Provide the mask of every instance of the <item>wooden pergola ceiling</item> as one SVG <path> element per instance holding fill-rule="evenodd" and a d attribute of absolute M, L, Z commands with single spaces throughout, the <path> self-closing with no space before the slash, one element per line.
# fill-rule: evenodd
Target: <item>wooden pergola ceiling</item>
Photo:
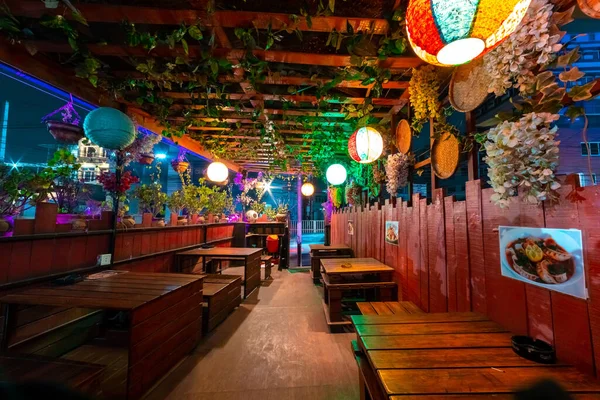
<path fill-rule="evenodd" d="M 193 121 L 184 137 L 175 139 L 179 144 L 205 156 L 210 156 L 200 143 L 204 140 L 218 140 L 233 148 L 243 146 L 246 142 L 260 140 L 259 129 L 270 123 L 283 138 L 283 143 L 265 143 L 265 150 L 256 155 L 260 161 L 232 156 L 228 164 L 233 169 L 262 169 L 268 167 L 279 146 L 293 146 L 310 163 L 306 153 L 312 142 L 311 131 L 303 128 L 303 123 L 291 121 L 290 116 L 311 121 L 321 129 L 335 129 L 351 133 L 355 128 L 352 122 L 362 114 L 347 109 L 348 105 L 359 107 L 368 104 L 374 108 L 369 115 L 376 119 L 386 119 L 400 111 L 408 102 L 408 81 L 411 69 L 423 63 L 412 54 L 378 60 L 376 54 L 361 58 L 376 67 L 389 70 L 393 78 L 382 83 L 380 93 L 375 97 L 373 91 L 375 83 L 366 83 L 359 79 L 331 82 L 339 68 L 353 69 L 356 59 L 343 48 L 337 50 L 325 44 L 326 38 L 332 30 L 344 34 L 367 30 L 375 39 L 391 34 L 390 16 L 401 4 L 399 0 L 349 1 L 338 0 L 332 16 L 317 11 L 319 1 L 314 0 L 281 2 L 261 1 L 127 0 L 84 0 L 73 3 L 85 18 L 89 27 L 71 21 L 81 36 L 87 40 L 87 50 L 101 61 L 103 73 L 119 79 L 146 81 L 154 79 L 137 70 L 133 60 L 155 59 L 159 62 L 169 62 L 179 56 L 201 61 L 208 51 L 215 58 L 227 60 L 233 65 L 232 73 L 220 74 L 217 80 L 223 87 L 223 93 L 189 92 L 174 89 L 162 91 L 158 96 L 171 102 L 169 122 Z M 36 49 L 35 62 L 30 62 L 21 54 L 13 54 L 3 43 L 0 54 L 5 62 L 48 81 L 74 93 L 91 93 L 90 85 L 83 80 L 77 81 L 74 87 L 63 79 L 66 73 L 74 76 L 73 65 L 68 61 L 74 51 L 64 37 L 39 26 L 39 19 L 56 13 L 72 21 L 72 13 L 61 3 L 57 9 L 47 9 L 40 0 L 6 0 L 11 13 L 27 26 L 35 26 L 33 37 L 24 41 L 28 47 Z M 148 51 L 141 47 L 130 47 L 123 43 L 121 26 L 124 21 L 135 24 L 139 31 L 171 30 L 182 24 L 198 24 L 205 28 L 205 39 L 185 47 L 179 44 L 172 48 L 162 45 Z M 281 34 L 285 37 L 267 50 L 263 48 L 246 49 L 234 33 L 235 28 L 254 29 L 259 37 L 267 31 L 302 31 L 304 40 L 298 41 L 294 34 Z M 117 102 L 147 128 L 160 133 L 162 128 L 150 110 L 143 110 L 131 100 L 116 98 Z M 268 64 L 269 73 L 254 85 L 239 63 L 248 53 Z M 185 72 L 175 73 L 176 79 L 182 82 L 196 81 L 195 76 Z M 319 96 L 317 89 L 326 85 L 333 85 L 327 96 Z M 205 115 L 207 105 L 219 109 L 218 117 Z M 298 16 L 302 7 L 312 18 Z M 105 98 L 100 102 L 114 106 L 113 100 Z M 207 36 L 211 36 L 215 43 L 209 48 Z M 54 68 L 61 79 L 52 79 Z M 92 99 L 83 95 L 86 100 L 98 103 L 98 98 Z M 286 171 L 278 167 L 275 171 L 294 172 L 295 168 Z"/>

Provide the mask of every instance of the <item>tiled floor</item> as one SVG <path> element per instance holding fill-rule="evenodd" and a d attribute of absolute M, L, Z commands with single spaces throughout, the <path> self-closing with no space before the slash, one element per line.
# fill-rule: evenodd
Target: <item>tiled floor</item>
<path fill-rule="evenodd" d="M 350 345 L 356 334 L 330 334 L 326 325 L 321 300 L 320 288 L 313 286 L 309 273 L 292 273 L 274 270 L 274 281 L 256 291 L 222 324 L 204 339 L 192 355 L 182 363 L 148 395 L 148 399 L 260 400 L 291 399 L 330 400 L 359 399 L 357 369 Z"/>

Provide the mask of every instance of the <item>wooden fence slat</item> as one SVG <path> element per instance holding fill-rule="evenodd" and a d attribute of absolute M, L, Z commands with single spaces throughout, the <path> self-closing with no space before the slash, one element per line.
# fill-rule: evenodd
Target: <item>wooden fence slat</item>
<path fill-rule="evenodd" d="M 420 306 L 421 302 L 420 289 L 420 281 L 421 277 L 420 272 L 420 222 L 419 207 L 420 203 L 418 194 L 413 196 L 412 203 L 412 207 L 408 207 L 407 220 L 409 224 L 408 247 L 407 268 L 409 274 L 408 291 L 410 296 L 406 300 L 411 301 Z"/>
<path fill-rule="evenodd" d="M 445 231 L 446 245 L 447 273 L 448 312 L 456 312 L 458 308 L 457 283 L 457 270 L 455 250 L 455 238 L 454 215 L 454 196 L 447 196 L 444 200 Z"/>
<path fill-rule="evenodd" d="M 461 201 L 453 203 L 454 221 L 453 219 L 454 233 L 454 243 L 456 270 L 456 282 L 457 312 L 472 311 L 471 291 L 471 280 L 470 267 L 467 220 L 466 201 Z"/>
<path fill-rule="evenodd" d="M 420 284 L 420 306 L 425 312 L 429 312 L 429 271 L 428 248 L 428 231 L 427 208 L 427 200 L 422 198 L 419 202 L 419 212 L 420 230 L 419 234 L 420 238 Z"/>
<path fill-rule="evenodd" d="M 469 258 L 471 261 L 470 266 L 471 286 L 472 290 L 471 294 L 473 311 L 487 314 L 486 291 L 485 271 L 484 258 L 482 224 L 482 207 L 481 180 L 475 180 L 466 182 L 466 205 L 468 229 Z"/>

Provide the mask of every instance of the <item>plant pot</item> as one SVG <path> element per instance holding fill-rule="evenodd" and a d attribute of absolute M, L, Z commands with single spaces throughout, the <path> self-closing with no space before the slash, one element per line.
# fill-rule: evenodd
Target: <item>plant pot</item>
<path fill-rule="evenodd" d="M 46 123 L 48 131 L 54 138 L 57 142 L 65 144 L 77 144 L 80 140 L 84 138 L 84 132 L 82 127 L 75 125 L 58 121 L 47 121 Z"/>
<path fill-rule="evenodd" d="M 215 223 L 219 223 L 221 218 L 220 217 L 219 215 L 215 215 L 213 219 L 214 224 Z"/>
<path fill-rule="evenodd" d="M 193 214 L 191 217 L 191 224 L 198 224 L 199 222 L 199 215 L 197 214 Z"/>
<path fill-rule="evenodd" d="M 172 166 L 175 171 L 179 173 L 183 173 L 188 170 L 189 164 L 189 163 L 190 162 L 173 160 L 171 163 Z"/>
<path fill-rule="evenodd" d="M 163 218 L 152 218 L 152 227 L 164 227 L 166 226 L 165 222 Z"/>
<path fill-rule="evenodd" d="M 198 217 L 198 223 L 200 224 L 204 224 L 206 221 L 205 217 L 202 215 Z"/>
<path fill-rule="evenodd" d="M 276 213 L 275 220 L 278 222 L 286 222 L 287 220 L 287 214 L 279 213 L 277 215 Z"/>
<path fill-rule="evenodd" d="M 177 213 L 172 212 L 170 215 L 169 227 L 170 226 L 174 226 L 178 225 L 178 217 L 179 217 Z"/>
<path fill-rule="evenodd" d="M 59 224 L 71 224 L 80 217 L 78 214 L 57 214 L 56 217 L 56 223 Z"/>
<path fill-rule="evenodd" d="M 79 217 L 75 219 L 71 222 L 71 226 L 73 231 L 85 231 L 87 228 L 87 219 L 83 216 L 79 216 Z"/>
<path fill-rule="evenodd" d="M 178 216 L 177 221 L 177 225 L 182 226 L 182 225 L 186 225 L 188 224 L 188 220 L 186 216 Z"/>
<path fill-rule="evenodd" d="M 155 158 L 155 156 L 151 154 L 141 154 L 139 158 L 138 159 L 138 163 L 145 165 L 150 165 L 154 162 Z"/>
<path fill-rule="evenodd" d="M 0 218 L 0 236 L 4 236 L 13 229 L 14 225 L 14 218 L 12 217 L 4 217 Z"/>
<path fill-rule="evenodd" d="M 117 228 L 123 229 L 132 228 L 135 226 L 135 219 L 130 215 L 125 215 L 123 218 L 122 216 L 120 222 L 119 220 L 120 225 L 117 225 Z"/>

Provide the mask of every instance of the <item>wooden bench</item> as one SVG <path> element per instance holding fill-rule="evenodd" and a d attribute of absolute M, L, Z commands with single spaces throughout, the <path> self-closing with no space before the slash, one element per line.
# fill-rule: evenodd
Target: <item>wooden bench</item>
<path fill-rule="evenodd" d="M 261 258 L 261 263 L 264 263 L 265 267 L 265 273 L 264 280 L 272 279 L 271 277 L 272 261 L 273 257 L 269 255 L 262 255 Z"/>
<path fill-rule="evenodd" d="M 311 275 L 315 284 L 320 282 L 321 276 L 320 268 L 321 264 L 321 259 L 332 258 L 351 258 L 355 256 L 352 249 L 346 246 L 338 245 L 327 246 L 319 244 L 309 244 L 310 249 L 311 271 Z"/>
<path fill-rule="evenodd" d="M 408 301 L 402 301 L 398 302 L 357 302 L 356 304 L 363 315 L 383 315 L 406 314 L 416 314 L 424 312 L 413 303 Z"/>
<path fill-rule="evenodd" d="M 205 276 L 204 281 L 203 294 L 204 298 L 203 309 L 203 328 L 204 332 L 212 331 L 215 327 L 225 320 L 232 311 L 241 304 L 241 287 L 242 277 L 235 275 L 210 274 Z"/>
<path fill-rule="evenodd" d="M 0 382 L 5 383 L 16 383 L 20 384 L 33 383 L 50 383 L 60 385 L 76 391 L 94 395 L 100 390 L 100 380 L 104 370 L 103 366 L 94 364 L 54 359 L 50 358 L 28 355 L 19 356 L 5 355 L 0 357 L 0 369 L 3 373 L 0 377 Z"/>

